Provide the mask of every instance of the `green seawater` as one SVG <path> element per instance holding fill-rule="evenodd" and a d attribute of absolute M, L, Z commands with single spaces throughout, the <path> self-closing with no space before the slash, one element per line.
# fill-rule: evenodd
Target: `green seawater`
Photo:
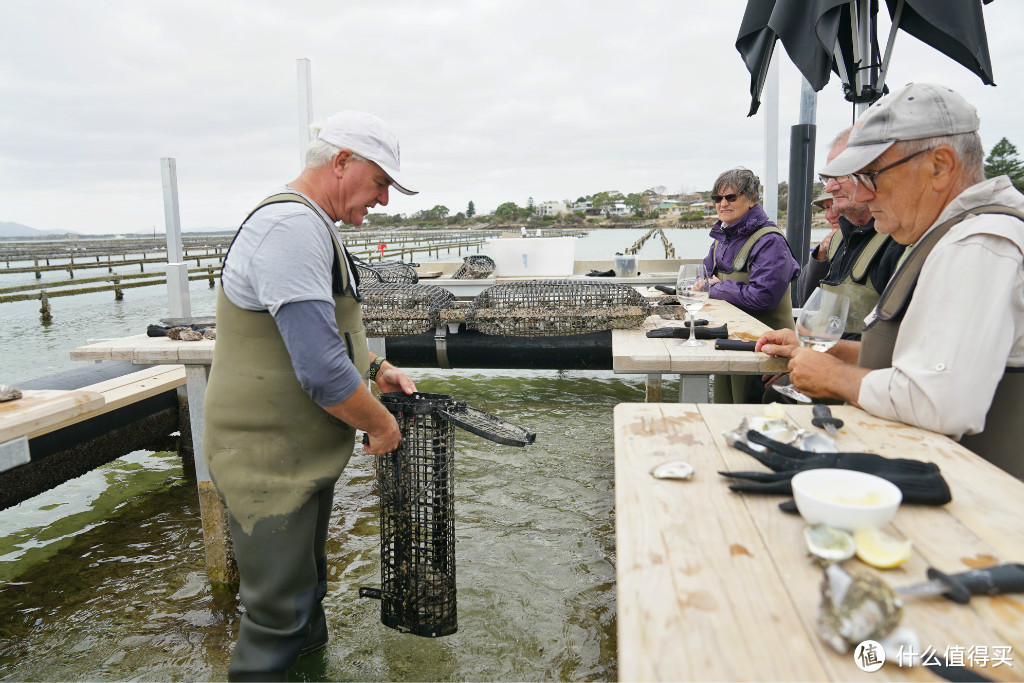
<path fill-rule="evenodd" d="M 292 674 L 296 680 L 616 680 L 614 485 L 612 411 L 616 403 L 643 400 L 643 380 L 605 372 L 412 370 L 419 390 L 447 394 L 537 432 L 537 443 L 524 449 L 498 445 L 460 430 L 456 432 L 455 478 L 456 548 L 459 630 L 438 640 L 401 634 L 380 624 L 380 602 L 357 597 L 359 586 L 380 586 L 378 508 L 373 459 L 358 449 L 338 482 L 329 544 L 330 582 L 325 604 L 331 636 L 325 659 L 306 663 Z M 176 453 L 136 453 L 0 514 L 0 681 L 224 680 L 241 610 L 235 597 L 214 594 L 207 583 L 195 483 L 185 479 Z"/>

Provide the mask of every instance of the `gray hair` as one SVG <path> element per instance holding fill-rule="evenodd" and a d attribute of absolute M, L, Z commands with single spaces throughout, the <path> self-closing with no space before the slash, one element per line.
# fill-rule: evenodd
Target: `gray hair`
<path fill-rule="evenodd" d="M 724 172 L 718 176 L 713 185 L 712 194 L 720 194 L 720 191 L 727 187 L 733 187 L 736 193 L 746 196 L 752 203 L 757 203 L 760 198 L 760 179 L 751 171 L 742 167 L 738 167 Z"/>
<path fill-rule="evenodd" d="M 306 151 L 305 158 L 305 164 L 307 168 L 317 168 L 329 164 L 337 154 L 341 148 L 333 144 L 319 138 L 318 134 L 322 127 L 322 124 L 311 124 L 310 129 L 311 141 Z M 367 163 L 369 160 L 353 152 L 351 156 L 352 160 Z"/>
<path fill-rule="evenodd" d="M 845 146 L 853 129 L 853 126 L 848 126 L 835 135 L 829 146 L 830 151 L 840 144 Z"/>
<path fill-rule="evenodd" d="M 902 141 L 898 143 L 903 155 L 908 155 L 937 147 L 943 145 L 947 145 L 953 149 L 960 163 L 964 167 L 963 179 L 968 186 L 984 181 L 984 154 L 982 142 L 979 133 L 974 131 L 965 133 Z"/>

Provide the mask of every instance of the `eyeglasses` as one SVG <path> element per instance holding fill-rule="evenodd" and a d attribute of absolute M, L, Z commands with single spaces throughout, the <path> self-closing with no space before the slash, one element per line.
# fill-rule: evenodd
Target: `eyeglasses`
<path fill-rule="evenodd" d="M 717 204 L 721 203 L 723 199 L 731 203 L 735 202 L 740 195 L 736 193 L 731 194 L 723 195 L 716 195 L 712 194 L 711 198 L 714 203 Z"/>
<path fill-rule="evenodd" d="M 854 181 L 864 185 L 867 190 L 871 192 L 875 192 L 877 188 L 874 178 L 883 172 L 905 163 L 915 157 L 925 152 L 932 151 L 933 148 L 928 148 L 911 154 L 895 162 L 880 169 L 870 172 L 861 172 L 850 174 Z"/>
<path fill-rule="evenodd" d="M 838 184 L 842 184 L 850 180 L 850 175 L 834 176 L 819 175 L 818 177 L 823 186 L 826 186 L 830 180 L 834 180 Z"/>

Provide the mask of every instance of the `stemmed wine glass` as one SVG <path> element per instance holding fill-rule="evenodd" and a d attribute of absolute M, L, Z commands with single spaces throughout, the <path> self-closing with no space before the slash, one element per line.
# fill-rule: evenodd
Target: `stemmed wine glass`
<path fill-rule="evenodd" d="M 805 303 L 798 317 L 796 325 L 796 335 L 801 346 L 822 352 L 827 351 L 839 341 L 846 325 L 849 307 L 849 297 L 819 288 L 815 289 Z M 811 403 L 812 399 L 796 390 L 789 384 L 781 385 L 777 382 L 771 386 L 778 392 L 798 402 Z"/>
<path fill-rule="evenodd" d="M 684 346 L 703 346 L 704 342 L 697 340 L 695 336 L 694 314 L 702 309 L 708 297 L 705 266 L 701 263 L 683 264 L 678 271 L 676 293 L 680 303 L 686 310 L 690 323 L 690 334 L 689 339 L 680 345 Z"/>

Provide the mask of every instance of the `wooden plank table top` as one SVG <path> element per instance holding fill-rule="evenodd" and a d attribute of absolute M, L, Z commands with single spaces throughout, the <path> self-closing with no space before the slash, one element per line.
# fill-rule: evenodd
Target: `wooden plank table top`
<path fill-rule="evenodd" d="M 851 653 L 841 656 L 815 633 L 822 573 L 803 548 L 801 517 L 777 509 L 784 496 L 732 493 L 718 471 L 768 470 L 746 454 L 727 446 L 721 433 L 737 428 L 744 415 L 764 415 L 764 405 L 621 404 L 615 408 L 615 460 L 619 680 L 685 680 L 940 680 L 929 666 L 902 667 L 890 660 L 874 674 L 859 670 Z M 846 422 L 837 439 L 841 451 L 865 451 L 938 463 L 954 498 L 942 507 L 903 505 L 886 531 L 914 542 L 913 558 L 899 568 L 876 570 L 854 558 L 843 563 L 850 573 L 873 573 L 894 587 L 924 581 L 929 565 L 949 573 L 1024 559 L 1024 484 L 942 435 L 877 418 L 851 406 L 837 406 L 832 412 Z M 901 624 L 916 631 L 923 649 L 931 647 L 938 656 L 958 655 L 979 674 L 994 680 L 1022 680 L 1024 666 L 1024 594 L 973 597 L 969 605 L 957 605 L 941 597 L 905 598 Z M 657 480 L 649 474 L 654 465 L 679 459 L 693 464 L 696 473 L 690 481 Z M 972 663 L 965 654 L 970 647 L 1009 655 L 1009 663 Z M 798 427 L 812 429 L 810 406 L 784 406 L 787 415 Z"/>
<path fill-rule="evenodd" d="M 668 320 L 652 314 L 639 329 L 612 331 L 613 370 L 618 373 L 739 374 L 773 374 L 787 370 L 788 359 L 774 358 L 759 352 L 720 350 L 714 349 L 714 340 L 705 340 L 704 346 L 694 347 L 682 346 L 682 339 L 648 338 L 645 332 L 656 327 L 686 326 L 685 320 Z M 770 328 L 728 302 L 713 299 L 708 301 L 696 317 L 707 319 L 710 326 L 717 327 L 727 323 L 731 339 L 755 340 Z"/>
<path fill-rule="evenodd" d="M 23 390 L 22 398 L 11 401 L 0 402 L 0 444 L 23 436 L 30 439 L 53 430 L 73 421 L 78 417 L 102 408 L 105 398 L 100 392 L 81 390 Z"/>
<path fill-rule="evenodd" d="M 126 337 L 102 341 L 72 349 L 69 356 L 73 360 L 100 361 L 109 360 L 126 360 L 138 364 L 156 364 L 211 365 L 215 340 L 183 341 L 170 339 L 166 337 L 148 337 L 145 333 Z"/>

